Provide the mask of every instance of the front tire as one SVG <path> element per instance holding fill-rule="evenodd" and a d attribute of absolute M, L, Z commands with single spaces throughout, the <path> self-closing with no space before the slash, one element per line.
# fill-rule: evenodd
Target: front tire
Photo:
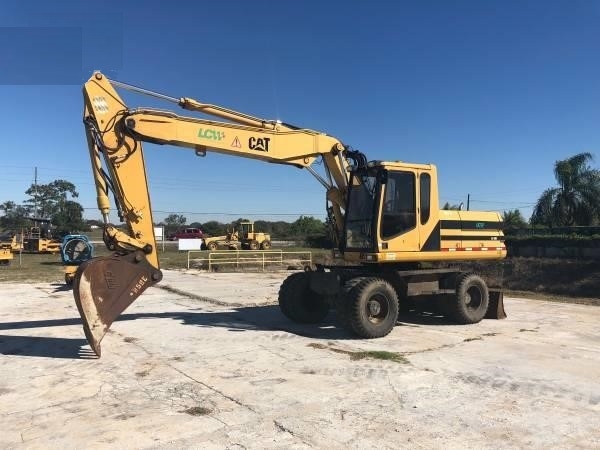
<path fill-rule="evenodd" d="M 260 244 L 260 248 L 263 250 L 267 250 L 271 248 L 271 244 L 270 241 L 266 240 Z"/>
<path fill-rule="evenodd" d="M 321 322 L 327 315 L 329 311 L 329 305 L 324 297 L 310 290 L 309 285 L 309 274 L 304 272 L 294 273 L 284 280 L 280 288 L 278 299 L 280 308 L 283 314 L 291 320 L 297 323 L 308 323 L 312 324 Z"/>
<path fill-rule="evenodd" d="M 486 315 L 489 303 L 489 293 L 488 288 L 484 280 L 478 275 L 468 273 L 464 273 L 457 278 L 456 293 L 450 304 L 450 315 L 453 320 L 460 324 L 472 324 L 480 322 Z"/>
<path fill-rule="evenodd" d="M 361 280 L 346 293 L 346 306 L 348 314 L 348 321 L 352 331 L 361 337 L 369 339 L 383 337 L 390 333 L 396 324 L 398 316 L 398 297 L 396 292 L 392 286 L 386 281 L 382 279 L 374 277 L 368 277 Z"/>

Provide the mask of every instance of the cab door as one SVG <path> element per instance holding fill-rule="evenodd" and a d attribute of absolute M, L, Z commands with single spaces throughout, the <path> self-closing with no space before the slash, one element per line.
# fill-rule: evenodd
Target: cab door
<path fill-rule="evenodd" d="M 379 225 L 380 249 L 384 251 L 420 251 L 420 239 L 418 221 L 417 171 L 405 170 L 389 171 L 387 175 L 387 179 L 383 189 L 381 208 L 382 213 Z"/>

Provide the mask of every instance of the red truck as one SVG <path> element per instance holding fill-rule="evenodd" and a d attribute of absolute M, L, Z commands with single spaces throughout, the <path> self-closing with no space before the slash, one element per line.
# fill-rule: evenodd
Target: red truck
<path fill-rule="evenodd" d="M 177 232 L 172 234 L 168 238 L 168 240 L 175 241 L 181 239 L 203 239 L 203 232 L 198 228 L 186 228 Z"/>

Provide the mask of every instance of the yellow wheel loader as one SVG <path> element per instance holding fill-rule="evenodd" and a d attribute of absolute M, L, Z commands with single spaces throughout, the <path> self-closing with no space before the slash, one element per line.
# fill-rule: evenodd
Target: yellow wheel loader
<path fill-rule="evenodd" d="M 399 308 L 423 300 L 440 299 L 449 318 L 464 324 L 480 322 L 484 317 L 504 318 L 502 290 L 492 290 L 480 275 L 454 267 L 436 267 L 435 263 L 498 261 L 506 257 L 500 214 L 493 212 L 440 210 L 436 165 L 394 161 L 368 160 L 363 153 L 322 132 L 257 117 L 185 97 L 177 98 L 109 79 L 102 72 L 95 72 L 83 87 L 84 107 L 83 119 L 96 188 L 98 207 L 104 219 L 104 242 L 113 255 L 90 259 L 79 266 L 73 282 L 74 298 L 83 321 L 84 332 L 94 352 L 101 356 L 101 340 L 115 319 L 147 289 L 162 280 L 155 239 L 142 142 L 187 148 L 202 156 L 214 152 L 290 166 L 309 172 L 325 189 L 327 220 L 334 246 L 333 255 L 335 263 L 291 275 L 283 282 L 279 292 L 279 305 L 283 315 L 297 323 L 319 323 L 333 308 L 342 326 L 360 338 L 380 338 L 390 333 L 397 321 Z M 170 102 L 186 110 L 200 113 L 222 120 L 210 120 L 153 108 L 128 108 L 116 89 L 126 89 Z M 124 231 L 109 222 L 111 191 L 121 221 L 127 225 Z"/>
<path fill-rule="evenodd" d="M 271 238 L 270 234 L 259 232 L 254 231 L 254 222 L 240 222 L 240 239 L 241 245 L 243 249 L 258 250 L 267 250 L 271 248 Z"/>
<path fill-rule="evenodd" d="M 214 251 L 218 249 L 223 247 L 230 250 L 239 250 L 242 245 L 240 240 L 238 231 L 234 230 L 232 231 L 228 231 L 225 236 L 219 236 L 207 237 L 203 238 L 203 248 L 210 251 Z"/>
<path fill-rule="evenodd" d="M 216 250 L 220 247 L 224 247 L 230 249 L 267 250 L 271 248 L 271 236 L 267 233 L 254 231 L 254 223 L 249 221 L 239 222 L 240 231 L 235 230 L 231 232 L 228 232 L 226 236 L 219 236 L 204 238 L 204 247 L 209 250 Z"/>

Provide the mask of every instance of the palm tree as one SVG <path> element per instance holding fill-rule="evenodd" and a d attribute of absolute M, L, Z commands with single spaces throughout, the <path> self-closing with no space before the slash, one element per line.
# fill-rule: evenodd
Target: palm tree
<path fill-rule="evenodd" d="M 564 160 L 555 161 L 554 174 L 559 187 L 546 189 L 536 203 L 531 220 L 532 224 L 552 226 L 593 225 L 600 221 L 600 170 L 592 169 L 587 163 L 593 159 L 592 153 L 583 152 Z"/>
<path fill-rule="evenodd" d="M 517 230 L 527 228 L 527 223 L 518 209 L 513 210 L 504 211 L 502 215 L 503 223 L 504 227 L 502 228 L 507 232 L 513 232 Z"/>

